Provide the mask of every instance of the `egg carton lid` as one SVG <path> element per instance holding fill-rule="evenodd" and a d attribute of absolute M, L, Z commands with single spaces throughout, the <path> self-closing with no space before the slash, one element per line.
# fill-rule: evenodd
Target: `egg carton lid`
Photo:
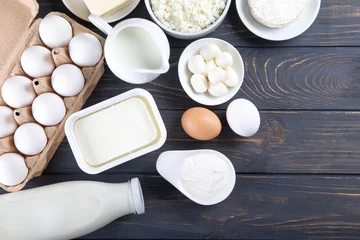
<path fill-rule="evenodd" d="M 23 41 L 22 40 L 25 36 L 28 30 L 35 18 L 38 13 L 39 6 L 36 0 L 1 0 L 0 15 L 0 34 L 1 38 L 0 57 L 0 70 L 4 70 L 5 67 L 13 61 L 13 57 L 15 57 L 14 51 L 16 52 L 20 47 Z"/>

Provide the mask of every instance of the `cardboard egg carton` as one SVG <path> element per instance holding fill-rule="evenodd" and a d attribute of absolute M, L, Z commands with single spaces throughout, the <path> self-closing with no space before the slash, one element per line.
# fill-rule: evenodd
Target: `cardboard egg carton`
<path fill-rule="evenodd" d="M 51 76 L 35 79 L 28 76 L 23 70 L 20 63 L 21 56 L 24 50 L 31 46 L 38 45 L 49 48 L 41 41 L 38 30 L 41 19 L 34 19 L 38 11 L 38 5 L 36 0 L 5 0 L 5 6 L 14 5 L 9 8 L 16 11 L 16 13 L 9 13 L 7 8 L 0 10 L 0 21 L 8 21 L 20 11 L 25 12 L 20 16 L 28 18 L 32 16 L 32 19 L 19 20 L 20 24 L 11 25 L 4 29 L 0 29 L 0 31 L 8 31 L 0 33 L 4 36 L 8 33 L 11 35 L 0 50 L 0 88 L 7 79 L 13 76 L 18 75 L 25 76 L 33 80 L 33 86 L 37 95 L 47 92 L 54 92 L 51 85 Z M 60 124 L 50 127 L 44 127 L 48 141 L 44 150 L 39 154 L 35 156 L 25 156 L 15 148 L 13 136 L 11 136 L 0 139 L 0 155 L 12 152 L 18 153 L 24 156 L 26 164 L 29 170 L 27 177 L 21 184 L 14 186 L 7 186 L 0 184 L 0 187 L 9 192 L 13 192 L 21 190 L 29 180 L 42 174 L 64 137 L 64 126 L 67 118 L 72 114 L 80 110 L 96 86 L 104 72 L 104 55 L 101 59 L 94 67 L 81 68 L 85 79 L 85 85 L 82 91 L 76 96 L 63 98 L 67 110 L 66 115 Z M 36 122 L 32 115 L 31 105 L 20 109 L 14 109 L 14 117 L 19 126 L 25 123 L 32 122 Z M 82 33 L 89 33 L 98 38 L 104 47 L 104 39 L 88 29 L 79 24 L 64 14 L 56 12 L 51 13 L 65 18 L 71 24 L 73 31 L 73 36 Z M 56 66 L 68 63 L 74 64 L 68 54 L 68 48 L 64 48 L 50 49 Z M 0 94 L 0 106 L 7 106 L 6 104 Z M 14 45 L 11 50 L 9 45 Z M 28 23 L 29 25 L 24 27 L 23 25 Z M 5 13 L 1 16 L 3 10 Z M 12 41 L 17 38 L 16 42 Z M 14 32 L 17 30 L 22 32 Z M 25 31 L 22 30 L 27 27 Z M 12 36 L 17 34 L 19 36 Z"/>

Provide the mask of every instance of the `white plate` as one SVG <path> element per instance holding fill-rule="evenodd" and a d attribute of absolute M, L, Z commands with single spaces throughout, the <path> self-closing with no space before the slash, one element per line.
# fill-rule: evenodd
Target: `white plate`
<path fill-rule="evenodd" d="M 88 18 L 90 14 L 90 13 L 83 0 L 62 0 L 64 4 L 73 14 L 82 19 L 89 22 Z M 125 17 L 133 11 L 137 6 L 140 2 L 140 0 L 135 0 L 134 2 L 128 5 L 120 10 L 109 16 L 103 19 L 109 23 L 111 23 L 120 20 Z"/>
<path fill-rule="evenodd" d="M 184 90 L 190 98 L 199 103 L 204 105 L 211 106 L 219 105 L 224 103 L 228 101 L 236 95 L 240 88 L 243 82 L 244 76 L 244 64 L 241 56 L 237 49 L 230 44 L 222 40 L 213 38 L 205 38 L 196 41 L 190 44 L 183 52 L 180 58 L 178 66 L 178 73 L 181 84 Z M 209 94 L 208 92 L 204 93 L 196 93 L 190 83 L 190 79 L 192 74 L 188 69 L 187 64 L 190 58 L 195 55 L 199 54 L 201 47 L 209 43 L 213 43 L 217 45 L 223 52 L 228 52 L 233 56 L 234 62 L 232 68 L 236 71 L 239 78 L 239 83 L 234 87 L 229 88 L 229 92 L 225 96 L 219 97 L 215 97 Z"/>
<path fill-rule="evenodd" d="M 320 10 L 321 0 L 308 0 L 306 8 L 298 20 L 284 27 L 280 28 L 269 28 L 264 26 L 258 22 L 254 19 L 251 13 L 248 5 L 247 0 L 236 0 L 237 11 L 243 23 L 251 32 L 260 37 L 268 40 L 279 41 L 288 40 L 296 37 L 300 35 L 306 31 L 312 24 L 315 20 Z"/>
<path fill-rule="evenodd" d="M 213 205 L 219 203 L 223 201 L 230 195 L 234 188 L 236 181 L 236 173 L 233 165 L 229 159 L 224 155 L 218 151 L 205 149 L 203 150 L 192 150 L 188 151 L 184 150 L 180 151 L 167 151 L 162 153 L 159 157 L 156 164 L 156 168 L 160 175 L 170 183 L 182 193 L 191 200 L 199 204 L 204 205 Z M 225 161 L 231 169 L 232 175 L 232 181 L 227 187 L 222 195 L 217 195 L 211 198 L 204 200 L 191 195 L 185 188 L 182 183 L 181 178 L 181 168 L 186 158 L 187 158 L 200 153 L 205 153 L 212 154 L 216 155 Z"/>

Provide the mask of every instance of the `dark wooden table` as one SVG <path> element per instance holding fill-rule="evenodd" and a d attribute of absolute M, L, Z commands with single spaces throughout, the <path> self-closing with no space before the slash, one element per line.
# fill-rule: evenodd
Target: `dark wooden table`
<path fill-rule="evenodd" d="M 30 188 L 69 180 L 93 180 L 109 182 L 122 182 L 134 177 L 139 177 L 143 187 L 146 205 L 146 214 L 124 217 L 81 239 L 154 238 L 233 238 L 237 239 L 274 238 L 305 238 L 309 239 L 356 238 L 360 235 L 360 155 L 360 0 L 323 0 L 320 14 L 311 28 L 302 35 L 292 40 L 283 42 L 271 42 L 260 39 L 247 30 L 238 17 L 234 1 L 225 22 L 209 36 L 224 39 L 237 47 L 245 62 L 246 70 L 244 83 L 237 97 L 250 99 L 261 111 L 261 128 L 254 137 L 246 139 L 235 135 L 226 124 L 225 111 L 228 103 L 212 108 L 221 118 L 224 128 L 220 136 L 211 142 L 196 142 L 185 134 L 180 125 L 180 117 L 186 109 L 199 105 L 187 96 L 180 85 L 177 74 L 177 63 L 182 50 L 191 42 L 169 38 L 171 43 L 171 70 L 151 83 L 141 86 L 151 92 L 159 107 L 168 131 L 167 143 L 159 150 L 95 176 L 87 175 L 80 170 L 75 161 L 66 139 L 61 145 L 42 177 L 34 179 L 26 186 Z M 155 161 L 160 153 L 167 150 L 196 149 L 208 148 L 220 151 L 231 159 L 237 171 L 237 181 L 234 191 L 228 199 L 220 204 L 209 207 L 200 206 L 189 200 L 156 173 Z M 118 79 L 107 69 L 103 77 L 85 106 L 89 106 L 134 88 Z M 39 18 L 54 10 L 64 12 L 89 28 L 98 32 L 92 25 L 76 18 L 66 9 L 60 0 L 38 0 L 40 4 Z M 142 2 L 129 17 L 150 18 Z"/>

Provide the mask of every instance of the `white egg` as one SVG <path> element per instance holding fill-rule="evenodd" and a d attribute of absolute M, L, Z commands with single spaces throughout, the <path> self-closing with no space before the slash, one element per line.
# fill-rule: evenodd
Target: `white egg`
<path fill-rule="evenodd" d="M 3 138 L 12 135 L 15 131 L 18 125 L 17 124 L 14 118 L 13 114 L 13 110 L 6 106 L 0 106 L 0 138 Z"/>
<path fill-rule="evenodd" d="M 195 55 L 190 58 L 188 62 L 188 68 L 192 73 L 197 74 L 201 74 L 205 72 L 205 62 L 202 56 L 200 55 Z"/>
<path fill-rule="evenodd" d="M 205 77 L 208 77 L 208 73 L 212 70 L 216 68 L 217 68 L 217 66 L 214 60 L 212 59 L 208 61 L 207 61 L 205 66 L 205 70 L 203 74 L 204 74 Z"/>
<path fill-rule="evenodd" d="M 21 57 L 21 65 L 26 74 L 34 78 L 38 78 L 48 76 L 50 76 L 54 69 L 55 69 L 55 65 L 52 56 L 51 52 L 47 48 L 40 46 L 32 46 L 24 51 Z"/>
<path fill-rule="evenodd" d="M 0 156 L 0 183 L 1 183 L 8 186 L 14 186 L 19 184 L 23 182 L 28 174 L 28 169 L 25 163 L 25 158 L 20 155 L 16 153 L 7 153 Z"/>
<path fill-rule="evenodd" d="M 81 67 L 88 67 L 93 66 L 97 64 L 101 58 L 102 54 L 102 46 L 99 40 L 94 36 L 90 34 L 86 33 L 76 35 L 70 42 L 69 47 L 69 53 L 72 60 L 75 64 Z"/>
<path fill-rule="evenodd" d="M 226 78 L 226 71 L 220 67 L 217 67 L 209 71 L 208 76 L 209 81 L 212 83 L 217 84 L 223 82 Z"/>
<path fill-rule="evenodd" d="M 73 35 L 72 30 L 72 28 L 69 22 L 63 18 L 59 16 L 55 15 L 47 15 L 41 22 L 39 28 L 39 32 L 41 39 L 44 43 L 46 45 L 50 48 L 67 47 L 69 44 L 71 40 Z"/>
<path fill-rule="evenodd" d="M 215 83 L 210 83 L 208 90 L 210 94 L 216 97 L 221 97 L 227 94 L 228 93 L 228 89 L 226 85 L 221 82 L 220 83 L 214 84 Z"/>
<path fill-rule="evenodd" d="M 233 58 L 231 54 L 227 52 L 222 52 L 216 57 L 215 61 L 218 66 L 224 68 L 224 69 L 232 66 L 233 64 Z"/>
<path fill-rule="evenodd" d="M 197 93 L 203 93 L 207 91 L 208 87 L 208 82 L 205 76 L 201 74 L 194 74 L 191 78 L 191 80 L 190 81 L 193 88 Z"/>
<path fill-rule="evenodd" d="M 203 57 L 205 60 L 209 60 L 217 57 L 221 51 L 219 47 L 215 44 L 208 44 L 206 45 L 200 49 L 200 53 Z"/>
<path fill-rule="evenodd" d="M 250 137 L 254 135 L 259 130 L 260 124 L 260 115 L 258 110 L 254 104 L 248 100 L 244 99 L 236 99 L 228 106 L 226 114 L 227 120 L 230 127 L 235 133 L 241 136 L 246 137 Z"/>
<path fill-rule="evenodd" d="M 60 95 L 65 97 L 69 97 L 74 96 L 81 92 L 84 86 L 85 82 L 85 80 L 81 70 L 76 66 L 72 64 L 64 64 L 56 68 L 51 77 L 51 82 L 52 86 L 56 93 Z"/>
<path fill-rule="evenodd" d="M 226 72 L 226 78 L 223 82 L 226 86 L 230 87 L 234 87 L 235 86 L 239 83 L 239 79 L 237 74 L 235 70 L 232 68 L 230 67 L 225 70 Z"/>
<path fill-rule="evenodd" d="M 1 94 L 3 99 L 6 103 L 8 105 L 13 108 L 20 108 L 28 106 L 30 106 L 36 96 L 36 94 L 32 84 L 32 81 L 26 77 L 22 76 L 15 76 L 6 80 L 2 86 L 1 90 Z"/>
<path fill-rule="evenodd" d="M 66 113 L 66 108 L 64 102 L 61 97 L 53 93 L 44 93 L 40 95 L 34 100 L 34 101 L 32 105 L 32 112 L 33 116 L 37 122 L 45 126 L 53 126 L 59 124 L 63 119 Z"/>
<path fill-rule="evenodd" d="M 22 153 L 29 156 L 36 155 L 42 152 L 46 146 L 47 142 L 47 138 L 44 129 L 39 124 L 33 123 L 26 123 L 22 125 L 16 130 L 16 131 L 14 135 L 14 143 L 16 148 Z"/>

